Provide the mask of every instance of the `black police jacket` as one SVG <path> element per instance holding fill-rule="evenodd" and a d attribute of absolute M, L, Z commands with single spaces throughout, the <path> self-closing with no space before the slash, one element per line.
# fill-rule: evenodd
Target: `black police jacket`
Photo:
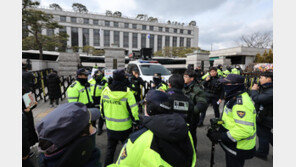
<path fill-rule="evenodd" d="M 219 77 L 217 76 L 213 77 L 210 77 L 210 80 L 208 81 L 204 80 L 202 83 L 202 84 L 204 87 L 208 97 L 210 98 L 212 97 L 216 97 L 220 99 L 223 99 L 224 95 L 224 93 L 222 85 L 218 80 L 219 80 Z"/>
<path fill-rule="evenodd" d="M 262 84 L 259 91 L 253 90 L 251 90 L 250 94 L 252 99 L 255 103 L 255 107 L 257 112 L 257 123 L 265 126 L 271 128 L 273 128 L 273 83 L 267 83 L 263 85 Z"/>

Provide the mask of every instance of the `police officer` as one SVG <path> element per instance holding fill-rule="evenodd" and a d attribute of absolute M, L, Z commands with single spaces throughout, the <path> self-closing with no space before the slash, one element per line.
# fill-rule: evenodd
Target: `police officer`
<path fill-rule="evenodd" d="M 179 114 L 172 112 L 168 95 L 162 91 L 154 90 L 150 90 L 144 100 L 145 108 L 145 116 L 142 117 L 143 128 L 131 135 L 123 147 L 116 163 L 109 166 L 110 167 L 122 166 L 135 167 L 143 166 L 144 167 L 170 167 L 174 166 L 179 167 L 194 167 L 196 162 L 196 155 L 192 140 L 192 138 L 185 121 Z"/>
<path fill-rule="evenodd" d="M 245 89 L 244 84 L 244 79 L 242 76 L 234 74 L 230 74 L 225 78 L 221 78 L 220 82 L 224 84 L 224 87 L 226 99 L 225 98 L 226 103 L 223 111 L 222 118 L 223 123 L 219 130 L 220 131 L 213 131 L 209 128 L 207 135 L 212 142 L 216 143 L 220 142 L 221 146 L 225 152 L 226 156 L 226 167 L 243 167 L 245 160 L 253 157 L 255 152 L 256 136 L 256 115 L 255 108 L 251 99 Z"/>
<path fill-rule="evenodd" d="M 77 77 L 75 82 L 68 87 L 67 92 L 67 98 L 69 103 L 72 102 L 80 102 L 84 104 L 89 108 L 89 107 L 93 107 L 93 101 L 91 93 L 90 85 L 87 79 L 89 72 L 83 68 L 77 70 Z"/>
<path fill-rule="evenodd" d="M 257 151 L 256 152 L 255 156 L 264 160 L 267 160 L 267 156 L 269 152 L 269 142 L 272 146 L 273 144 L 273 136 L 272 132 L 273 126 L 273 73 L 268 71 L 261 74 L 259 79 L 260 85 L 256 84 L 252 87 L 250 94 L 252 98 L 252 99 L 255 103 L 255 105 L 257 113 L 257 135 L 259 139 L 259 147 Z"/>
<path fill-rule="evenodd" d="M 115 152 L 118 141 L 124 142 L 132 131 L 133 125 L 137 125 L 139 120 L 138 113 L 138 106 L 136 102 L 135 98 L 132 92 L 127 90 L 127 84 L 125 81 L 126 77 L 125 72 L 122 68 L 121 70 L 117 70 L 113 72 L 113 80 L 111 84 L 106 87 L 103 91 L 101 95 L 101 103 L 100 110 L 101 108 L 101 113 L 106 122 L 107 134 L 107 151 L 104 165 L 106 166 L 113 163 L 114 152 Z"/>
<path fill-rule="evenodd" d="M 195 80 L 199 83 L 201 80 L 202 82 L 202 76 L 204 75 L 204 71 L 202 70 L 200 66 L 197 66 L 195 70 L 196 74 L 196 79 Z"/>
<path fill-rule="evenodd" d="M 241 73 L 241 69 L 239 65 L 235 65 L 237 66 L 231 70 L 231 74 L 236 74 L 240 75 Z"/>
<path fill-rule="evenodd" d="M 223 90 L 222 85 L 218 80 L 219 78 L 217 74 L 217 68 L 213 67 L 211 67 L 210 72 L 210 77 L 209 75 L 203 83 L 202 83 L 205 89 L 205 91 L 208 97 L 208 104 L 211 104 L 213 107 L 216 119 L 220 117 L 219 109 L 219 105 L 222 101 L 224 94 Z M 202 126 L 206 113 L 207 112 L 202 112 L 201 115 L 199 123 L 199 126 Z"/>
<path fill-rule="evenodd" d="M 132 72 L 131 82 L 135 87 L 136 92 L 135 97 L 137 102 L 141 101 L 141 96 L 140 98 L 141 92 L 141 87 L 139 86 L 143 85 L 141 86 L 145 86 L 145 82 L 143 80 L 139 75 L 139 70 L 137 69 L 133 69 Z"/>
<path fill-rule="evenodd" d="M 100 70 L 96 70 L 94 73 L 93 78 L 90 80 L 89 81 L 91 89 L 91 93 L 95 107 L 97 107 L 98 108 L 100 103 L 101 95 L 102 92 L 108 84 L 106 78 L 104 77 L 104 73 Z M 97 135 L 101 135 L 103 131 L 102 132 L 103 123 L 104 125 L 104 121 L 101 116 L 99 119 L 98 128 L 98 130 Z"/>
<path fill-rule="evenodd" d="M 219 77 L 223 77 L 223 73 L 222 70 L 223 72 L 223 67 L 220 63 L 217 67 L 217 72 Z"/>
<path fill-rule="evenodd" d="M 159 90 L 165 92 L 168 88 L 167 84 L 163 81 L 162 82 L 161 74 L 159 73 L 155 73 L 153 77 L 153 82 L 151 88 L 152 86 L 152 90 L 153 89 Z"/>
<path fill-rule="evenodd" d="M 185 71 L 184 76 L 183 75 L 185 85 L 183 91 L 186 96 L 193 102 L 194 107 L 192 116 L 190 118 L 190 130 L 193 137 L 193 139 L 195 147 L 195 149 L 197 145 L 196 130 L 197 126 L 198 126 L 200 116 L 200 113 L 206 112 L 207 106 L 207 100 L 205 92 L 202 89 L 196 82 L 194 79 L 194 71 L 190 70 L 186 70 L 188 71 Z"/>
<path fill-rule="evenodd" d="M 223 71 L 223 77 L 227 77 L 231 72 L 232 68 L 231 70 L 231 66 L 228 65 L 226 68 L 227 69 Z"/>

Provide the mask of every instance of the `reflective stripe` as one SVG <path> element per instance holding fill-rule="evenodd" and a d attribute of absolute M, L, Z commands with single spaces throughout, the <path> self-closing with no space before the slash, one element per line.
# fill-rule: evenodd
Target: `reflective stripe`
<path fill-rule="evenodd" d="M 237 153 L 233 150 L 232 150 L 226 146 L 221 142 L 220 141 L 221 146 L 229 152 L 233 154 L 233 155 L 237 155 Z"/>
<path fill-rule="evenodd" d="M 225 114 L 227 114 L 233 111 L 231 110 L 233 109 L 231 109 L 227 107 L 226 106 L 224 111 L 227 113 Z"/>
<path fill-rule="evenodd" d="M 78 97 L 68 97 L 68 99 L 78 99 Z"/>
<path fill-rule="evenodd" d="M 232 140 L 233 142 L 237 142 L 231 135 L 229 131 L 227 133 L 228 138 Z"/>
<path fill-rule="evenodd" d="M 108 121 L 119 122 L 125 122 L 130 120 L 130 117 L 129 117 L 125 119 L 121 119 L 109 118 L 105 116 L 105 117 Z"/>
<path fill-rule="evenodd" d="M 123 98 L 119 101 L 127 101 L 127 98 Z"/>
<path fill-rule="evenodd" d="M 86 89 L 84 88 L 80 90 L 78 91 L 81 92 L 82 92 Z"/>
<path fill-rule="evenodd" d="M 95 86 L 95 84 L 90 84 L 90 86 Z"/>
<path fill-rule="evenodd" d="M 250 140 L 255 138 L 256 134 L 255 132 L 254 135 L 249 137 L 243 140 Z"/>
<path fill-rule="evenodd" d="M 132 105 L 131 104 L 130 108 L 137 106 L 137 103 L 136 103 Z"/>
<path fill-rule="evenodd" d="M 240 120 L 234 119 L 236 123 L 237 123 L 250 126 L 254 126 L 254 123 Z"/>
<path fill-rule="evenodd" d="M 109 96 L 105 95 L 103 95 L 103 98 L 108 99 L 110 99 Z"/>

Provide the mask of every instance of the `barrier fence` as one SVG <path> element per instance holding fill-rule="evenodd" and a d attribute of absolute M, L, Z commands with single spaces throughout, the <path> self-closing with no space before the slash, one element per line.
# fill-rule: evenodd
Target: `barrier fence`
<path fill-rule="evenodd" d="M 37 71 L 32 71 L 32 72 L 35 77 L 35 79 L 33 89 L 33 93 L 37 102 L 41 101 L 42 100 L 45 102 L 49 99 L 47 85 L 47 80 L 48 76 L 52 71 L 54 69 L 48 68 L 50 69 L 46 69 Z M 69 85 L 71 85 L 75 78 L 75 77 L 70 75 L 68 76 L 60 76 L 59 78 L 61 82 L 60 84 L 61 94 L 61 99 L 62 101 L 65 97 L 66 99 L 66 91 Z"/>

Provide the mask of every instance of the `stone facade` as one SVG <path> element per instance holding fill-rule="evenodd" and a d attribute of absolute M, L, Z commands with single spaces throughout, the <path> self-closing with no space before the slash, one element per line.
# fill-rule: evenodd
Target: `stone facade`
<path fill-rule="evenodd" d="M 58 70 L 57 70 L 60 76 L 63 76 L 76 75 L 76 72 L 78 68 L 78 64 L 80 61 L 79 54 L 75 53 L 66 53 L 62 52 L 64 53 L 60 53 L 59 57 L 57 61 L 58 61 Z"/>
<path fill-rule="evenodd" d="M 186 67 L 189 67 L 187 66 L 191 64 L 194 66 L 194 70 L 197 66 L 202 66 L 202 62 L 204 62 L 204 69 L 208 69 L 210 67 L 209 58 L 209 53 L 202 53 L 197 51 L 193 52 L 195 53 L 187 54 L 186 63 Z"/>
<path fill-rule="evenodd" d="M 108 69 L 121 69 L 125 68 L 125 57 L 124 52 L 125 50 L 121 48 L 107 48 L 103 49 L 105 50 L 105 67 Z M 117 67 L 116 64 L 114 67 L 113 63 L 115 59 L 117 63 Z"/>

